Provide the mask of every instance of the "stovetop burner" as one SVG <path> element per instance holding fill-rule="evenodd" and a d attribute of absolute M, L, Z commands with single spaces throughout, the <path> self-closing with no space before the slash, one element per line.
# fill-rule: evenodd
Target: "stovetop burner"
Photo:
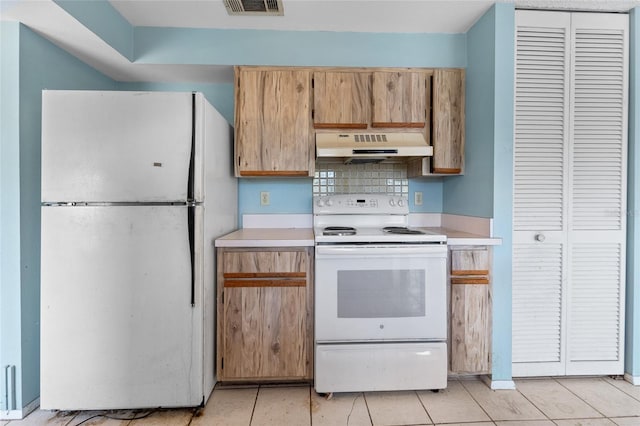
<path fill-rule="evenodd" d="M 323 229 L 323 235 L 337 236 L 341 236 L 356 235 L 356 229 L 352 227 L 340 226 L 328 226 Z"/>
<path fill-rule="evenodd" d="M 404 227 L 400 227 L 392 226 L 390 227 L 384 227 L 383 230 L 385 233 L 398 234 L 417 235 L 421 235 L 425 234 L 424 232 L 419 230 L 411 229 Z"/>

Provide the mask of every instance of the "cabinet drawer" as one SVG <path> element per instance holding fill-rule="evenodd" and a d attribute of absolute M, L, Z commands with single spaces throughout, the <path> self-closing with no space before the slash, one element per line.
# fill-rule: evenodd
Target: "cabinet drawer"
<path fill-rule="evenodd" d="M 488 250 L 485 248 L 473 248 L 475 249 L 451 250 L 451 272 L 452 280 L 457 277 L 472 276 L 489 276 L 489 259 Z"/>

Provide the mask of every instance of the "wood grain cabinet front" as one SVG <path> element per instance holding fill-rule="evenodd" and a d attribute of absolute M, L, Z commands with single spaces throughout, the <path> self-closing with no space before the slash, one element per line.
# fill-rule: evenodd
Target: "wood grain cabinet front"
<path fill-rule="evenodd" d="M 371 107 L 370 94 L 370 81 L 371 73 L 361 72 L 341 72 L 317 71 L 313 73 L 314 125 L 315 129 L 367 129 L 369 120 Z"/>
<path fill-rule="evenodd" d="M 313 373 L 312 308 L 312 279 L 313 261 L 311 250 L 307 248 L 271 248 L 249 249 L 224 248 L 218 250 L 218 296 L 217 373 L 219 381 L 261 381 L 310 380 Z"/>
<path fill-rule="evenodd" d="M 490 250 L 485 246 L 479 247 L 454 247 L 450 250 L 451 266 L 450 274 L 451 288 L 450 344 L 450 369 L 453 373 L 464 374 L 472 374 L 489 373 L 491 369 L 491 303 L 490 280 Z"/>
<path fill-rule="evenodd" d="M 434 150 L 432 162 L 432 173 L 437 174 L 462 174 L 464 167 L 465 119 L 465 74 L 464 69 L 435 69 L 433 77 L 433 91 L 432 112 L 433 116 L 432 135 L 432 143 Z"/>
<path fill-rule="evenodd" d="M 389 72 L 373 72 L 372 79 L 373 106 L 372 113 L 372 127 L 377 128 L 424 128 L 428 125 L 427 102 L 430 91 L 430 80 L 425 72 L 411 72 L 407 71 Z"/>
<path fill-rule="evenodd" d="M 315 149 L 311 118 L 311 71 L 292 68 L 274 70 L 270 69 L 235 67 L 235 152 L 236 160 L 235 169 L 237 177 L 280 176 L 313 176 L 315 164 Z"/>

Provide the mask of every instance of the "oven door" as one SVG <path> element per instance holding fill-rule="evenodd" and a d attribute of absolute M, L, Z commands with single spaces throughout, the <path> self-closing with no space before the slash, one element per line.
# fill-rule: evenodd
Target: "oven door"
<path fill-rule="evenodd" d="M 446 245 L 425 244 L 421 245 L 322 245 L 316 247 L 315 310 L 315 338 L 318 343 L 328 342 L 415 341 L 446 340 Z"/>

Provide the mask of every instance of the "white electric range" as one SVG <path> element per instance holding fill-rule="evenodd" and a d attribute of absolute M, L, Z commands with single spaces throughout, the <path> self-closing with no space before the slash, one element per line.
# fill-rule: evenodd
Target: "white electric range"
<path fill-rule="evenodd" d="M 321 393 L 445 388 L 447 379 L 446 306 L 446 236 L 408 228 L 408 201 L 405 197 L 382 194 L 344 194 L 314 197 L 315 265 L 315 390 Z"/>

